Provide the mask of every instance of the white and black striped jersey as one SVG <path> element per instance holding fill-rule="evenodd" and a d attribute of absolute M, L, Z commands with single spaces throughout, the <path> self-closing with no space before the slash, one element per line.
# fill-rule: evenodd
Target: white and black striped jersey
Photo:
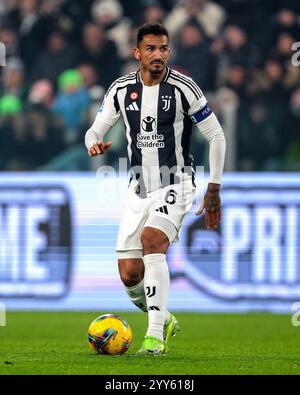
<path fill-rule="evenodd" d="M 174 177 L 170 176 L 170 180 L 164 180 L 161 168 L 176 169 L 175 175 L 183 169 L 192 169 L 193 162 L 189 152 L 192 128 L 193 124 L 198 124 L 207 118 L 211 116 L 212 112 L 203 93 L 192 79 L 174 70 L 167 68 L 165 77 L 161 83 L 153 86 L 145 86 L 141 80 L 139 70 L 118 79 L 112 83 L 105 96 L 102 105 L 99 110 L 102 122 L 112 127 L 122 115 L 125 124 L 128 143 L 127 149 L 133 178 L 138 179 L 141 194 L 155 190 L 169 183 L 174 183 Z"/>

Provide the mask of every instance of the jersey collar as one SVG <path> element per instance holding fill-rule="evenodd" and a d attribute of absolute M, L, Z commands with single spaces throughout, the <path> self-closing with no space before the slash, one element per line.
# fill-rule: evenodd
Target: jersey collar
<path fill-rule="evenodd" d="M 136 79 L 137 83 L 142 83 L 141 74 L 141 72 L 139 68 L 136 73 Z M 166 67 L 166 73 L 164 79 L 160 82 L 166 82 L 168 78 L 169 78 L 170 72 L 171 71 L 169 67 Z"/>

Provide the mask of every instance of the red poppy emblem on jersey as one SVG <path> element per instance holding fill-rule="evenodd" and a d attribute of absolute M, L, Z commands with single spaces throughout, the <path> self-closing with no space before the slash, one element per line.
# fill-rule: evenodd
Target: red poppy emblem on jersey
<path fill-rule="evenodd" d="M 133 100 L 137 100 L 139 96 L 137 92 L 132 92 L 130 95 L 130 99 Z"/>

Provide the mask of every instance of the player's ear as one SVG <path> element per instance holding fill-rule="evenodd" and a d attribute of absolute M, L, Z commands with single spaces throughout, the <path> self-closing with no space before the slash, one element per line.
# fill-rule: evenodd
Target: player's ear
<path fill-rule="evenodd" d="M 134 48 L 133 51 L 133 55 L 135 60 L 139 61 L 140 59 L 140 52 L 138 48 Z"/>

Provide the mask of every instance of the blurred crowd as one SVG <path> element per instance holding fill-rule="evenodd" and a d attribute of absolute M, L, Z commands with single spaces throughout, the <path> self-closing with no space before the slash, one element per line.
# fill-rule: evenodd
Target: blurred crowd
<path fill-rule="evenodd" d="M 138 64 L 132 60 L 132 49 L 135 45 L 138 26 L 146 22 L 160 22 L 165 24 L 170 33 L 172 53 L 170 66 L 193 78 L 203 90 L 221 123 L 227 138 L 226 170 L 253 171 L 300 170 L 300 64 L 300 59 L 294 43 L 300 41 L 300 0 L 277 0 L 269 1 L 249 0 L 12 0 L 0 0 L 0 42 L 6 46 L 6 64 L 0 66 L 0 171 L 47 170 L 90 170 L 94 162 L 87 156 L 83 141 L 85 132 L 93 120 L 106 90 L 113 80 L 138 68 Z M 109 132 L 114 143 L 107 155 L 101 159 L 104 163 L 117 166 L 119 157 L 126 157 L 126 140 L 121 122 Z M 208 150 L 199 133 L 194 133 L 192 146 L 197 165 L 207 162 Z"/>

